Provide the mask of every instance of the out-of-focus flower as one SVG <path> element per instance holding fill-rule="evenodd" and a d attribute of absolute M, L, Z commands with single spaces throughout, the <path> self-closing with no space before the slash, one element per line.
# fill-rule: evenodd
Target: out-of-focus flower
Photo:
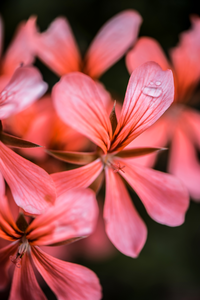
<path fill-rule="evenodd" d="M 34 50 L 40 59 L 51 68 L 54 72 L 60 76 L 71 72 L 78 71 L 83 72 L 95 79 L 99 78 L 105 71 L 123 56 L 130 46 L 132 46 L 136 39 L 138 34 L 139 27 L 142 21 L 142 19 L 138 12 L 132 10 L 128 10 L 120 13 L 107 22 L 100 30 L 86 53 L 84 60 L 82 60 L 68 21 L 62 17 L 56 19 L 50 26 L 47 31 L 41 34 L 37 33 L 36 27 L 32 35 L 33 39 L 33 44 Z"/>
<path fill-rule="evenodd" d="M 50 151 L 55 156 L 69 162 L 86 165 L 77 169 L 59 173 L 51 174 L 55 182 L 58 195 L 62 195 L 66 190 L 76 187 L 88 187 L 93 183 L 95 190 L 99 187 L 101 174 L 104 168 L 106 179 L 106 196 L 104 210 L 104 216 L 107 234 L 114 245 L 124 254 L 135 257 L 139 254 L 146 240 L 147 230 L 145 225 L 133 205 L 120 175 L 132 186 L 141 199 L 149 215 L 156 221 L 166 225 L 175 226 L 182 224 L 184 220 L 184 214 L 187 209 L 189 200 L 187 191 L 178 180 L 171 175 L 142 167 L 134 163 L 132 158 L 159 150 L 158 148 L 142 148 L 124 149 L 128 144 L 157 120 L 172 103 L 174 94 L 173 78 L 171 70 L 164 71 L 155 63 L 151 62 L 143 65 L 134 71 L 130 79 L 120 117 L 118 123 L 114 107 L 109 117 L 97 90 L 96 85 L 91 78 L 81 73 L 73 73 L 65 75 L 54 87 L 52 95 L 56 109 L 62 120 L 92 140 L 98 147 L 97 151 L 92 153 L 81 153 Z M 69 99 L 66 104 L 65 98 Z"/>
<path fill-rule="evenodd" d="M 42 215 L 34 219 L 32 223 L 28 225 L 22 213 L 15 223 L 10 212 L 6 197 L 1 197 L 0 214 L 0 237 L 7 240 L 11 241 L 11 244 L 0 250 L 0 264 L 1 268 L 0 277 L 0 285 L 1 289 L 5 287 L 9 281 L 8 273 L 8 269 L 11 264 L 10 260 L 15 264 L 15 268 L 13 278 L 10 295 L 10 299 L 46 299 L 36 280 L 33 269 L 33 264 L 59 299 L 92 299 L 97 300 L 101 298 L 101 288 L 97 276 L 90 270 L 85 267 L 59 260 L 47 254 L 41 250 L 40 246 L 45 245 L 54 245 L 68 243 L 80 238 L 88 235 L 93 231 L 96 221 L 98 211 L 94 191 L 79 189 L 67 193 L 57 198 L 54 207 L 50 208 Z"/>
<path fill-rule="evenodd" d="M 87 138 L 64 123 L 58 116 L 52 104 L 51 96 L 47 95 L 38 101 L 34 103 L 25 110 L 4 120 L 3 123 L 4 130 L 8 131 L 15 135 L 22 137 L 24 139 L 40 145 L 50 149 L 55 149 L 71 151 L 78 151 L 86 149 L 89 142 Z M 45 152 L 43 148 L 28 148 L 20 150 L 23 155 L 39 160 L 43 160 L 47 157 L 47 153 Z"/>
<path fill-rule="evenodd" d="M 55 198 L 55 189 L 53 181 L 50 177 L 44 170 L 27 160 L 26 160 L 11 150 L 6 145 L 17 147 L 23 147 L 23 144 L 27 144 L 26 141 L 17 140 L 15 137 L 7 135 L 3 132 L 1 127 L 0 134 L 0 170 L 8 184 L 12 192 L 14 198 L 18 206 L 22 207 L 27 212 L 33 214 L 38 214 L 44 211 L 48 206 L 54 202 Z M 20 112 L 43 95 L 47 88 L 47 84 L 42 79 L 41 75 L 37 69 L 33 67 L 23 66 L 17 68 L 7 84 L 0 93 L 0 119 L 6 118 L 13 114 Z M 31 147 L 31 146 L 28 142 L 28 146 Z"/>
<path fill-rule="evenodd" d="M 158 121 L 135 141 L 137 144 L 153 146 L 165 146 L 170 140 L 171 144 L 168 171 L 173 174 L 183 181 L 193 199 L 199 201 L 200 199 L 200 166 L 195 149 L 196 147 L 200 149 L 200 116 L 199 112 L 186 106 L 192 102 L 192 96 L 196 87 L 200 80 L 200 17 L 192 17 L 193 28 L 188 31 L 181 34 L 179 45 L 170 51 L 172 65 L 169 64 L 158 42 L 151 38 L 145 37 L 140 38 L 133 49 L 127 55 L 126 59 L 127 67 L 130 73 L 139 65 L 147 61 L 156 61 L 164 70 L 171 68 L 174 74 L 175 88 L 175 96 L 174 103 Z M 144 163 L 152 165 L 155 160 L 152 156 L 150 161 L 146 160 Z"/>

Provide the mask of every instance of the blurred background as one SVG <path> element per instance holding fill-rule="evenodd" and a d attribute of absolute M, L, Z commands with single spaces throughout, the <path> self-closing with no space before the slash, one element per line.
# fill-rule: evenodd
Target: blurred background
<path fill-rule="evenodd" d="M 90 242 L 83 241 L 75 243 L 66 247 L 64 245 L 61 251 L 66 251 L 66 259 L 79 263 L 92 269 L 98 276 L 103 288 L 103 300 L 159 299 L 166 300 L 200 300 L 200 203 L 191 201 L 185 222 L 181 227 L 172 228 L 158 224 L 149 217 L 139 199 L 132 190 L 129 190 L 137 210 L 147 225 L 148 231 L 147 241 L 137 260 L 125 256 L 112 247 L 103 235 L 102 241 L 107 247 L 101 255 L 96 253 L 101 252 L 101 245 L 95 240 L 90 249 Z M 122 0 L 52 0 L 1 0 L 0 11 L 4 24 L 4 51 L 10 42 L 17 26 L 22 20 L 26 20 L 32 15 L 36 15 L 38 19 L 37 23 L 43 32 L 57 16 L 64 15 L 69 21 L 81 51 L 84 54 L 90 43 L 101 26 L 110 18 L 121 11 L 129 8 L 137 10 L 144 19 L 138 36 L 150 36 L 158 40 L 167 55 L 170 48 L 176 46 L 180 33 L 190 28 L 189 15 L 194 14 L 200 15 L 199 1 L 189 0 L 170 0 L 166 1 L 152 0 Z M 129 77 L 123 57 L 101 77 L 101 80 L 112 94 L 119 99 L 123 99 Z M 45 81 L 49 83 L 50 89 L 60 79 L 37 59 L 36 64 L 42 73 Z M 168 151 L 161 154 L 155 168 L 165 172 Z M 48 287 L 43 284 L 43 289 L 49 299 L 56 299 Z M 196 96 L 199 100 L 195 107 L 200 111 L 200 91 L 198 87 Z M 0 292 L 0 299 L 7 299 L 9 291 Z M 94 245 L 96 241 L 96 250 Z"/>

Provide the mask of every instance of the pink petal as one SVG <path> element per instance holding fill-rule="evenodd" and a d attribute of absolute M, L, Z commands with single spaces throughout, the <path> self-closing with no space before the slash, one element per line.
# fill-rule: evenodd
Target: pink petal
<path fill-rule="evenodd" d="M 106 168 L 106 196 L 104 210 L 104 218 L 105 220 L 106 232 L 109 238 L 118 250 L 124 254 L 133 257 L 137 257 L 144 245 L 146 240 L 147 235 L 147 231 L 146 227 L 144 223 L 138 214 L 122 181 L 119 176 L 112 171 L 111 168 Z"/>
<path fill-rule="evenodd" d="M 200 149 L 200 113 L 194 109 L 188 108 L 184 110 L 183 111 L 181 115 L 182 125 L 182 126 L 186 126 L 184 128 L 188 133 L 188 134 L 193 141 L 195 145 L 197 145 L 199 148 Z"/>
<path fill-rule="evenodd" d="M 19 245 L 19 243 L 15 241 L 16 242 L 13 242 L 7 246 L 1 249 L 0 250 L 0 268 L 1 272 L 0 273 L 0 290 L 4 289 L 7 286 L 9 282 L 8 269 L 11 263 L 10 258 L 10 256 L 14 255 L 16 252 Z"/>
<path fill-rule="evenodd" d="M 112 130 L 109 118 L 102 101 L 99 96 L 99 90 L 97 86 L 93 80 L 87 76 L 81 73 L 72 73 L 64 76 L 61 79 L 53 88 L 52 97 L 58 114 L 64 122 L 79 132 L 86 136 L 99 146 L 106 152 L 110 145 L 110 139 Z"/>
<path fill-rule="evenodd" d="M 171 129 L 170 122 L 169 118 L 167 117 L 167 113 L 166 113 L 144 132 L 130 143 L 125 149 L 126 150 L 127 149 L 139 147 L 165 147 L 171 137 L 170 130 Z M 151 167 L 154 165 L 156 158 L 159 154 L 160 153 L 153 153 L 151 154 L 138 157 L 134 157 L 134 162 L 138 164 L 140 164 L 147 167 Z"/>
<path fill-rule="evenodd" d="M 200 17 L 197 15 L 192 15 L 191 14 L 190 19 L 192 25 L 190 29 L 182 33 L 181 34 L 180 41 L 186 45 L 190 45 L 192 44 L 197 46 L 200 47 L 200 42 L 199 38 L 200 30 Z"/>
<path fill-rule="evenodd" d="M 98 78 L 111 66 L 123 56 L 128 49 L 135 41 L 137 37 L 139 29 L 142 19 L 138 12 L 132 10 L 128 10 L 122 12 L 115 16 L 104 25 L 98 33 L 91 45 L 88 51 L 86 56 L 86 60 L 85 73 L 94 78 Z"/>
<path fill-rule="evenodd" d="M 174 134 L 171 146 L 170 162 L 169 167 L 169 171 L 180 179 L 184 183 L 188 190 L 191 196 L 195 200 L 200 201 L 200 164 L 196 154 L 195 148 L 187 134 L 188 133 L 177 129 Z"/>
<path fill-rule="evenodd" d="M 51 176 L 54 182 L 55 183 L 57 196 L 59 196 L 71 189 L 78 188 L 82 187 L 85 188 L 89 187 L 101 173 L 103 169 L 103 164 L 100 159 L 98 159 L 93 162 L 89 164 L 79 168 L 67 171 L 52 174 Z"/>
<path fill-rule="evenodd" d="M 41 168 L 27 160 L 23 158 L 11 150 L 0 142 L 0 169 L 12 192 L 14 199 L 18 206 L 22 207 L 25 211 L 31 214 L 40 214 L 55 201 L 55 190 L 53 181 L 49 175 Z"/>
<path fill-rule="evenodd" d="M 33 269 L 33 265 L 31 257 L 31 253 L 26 252 L 21 261 L 21 268 L 15 267 L 11 289 L 9 300 L 26 300 L 24 299 L 33 300 L 48 300 L 39 286 L 35 277 Z"/>
<path fill-rule="evenodd" d="M 96 275 L 90 270 L 85 267 L 71 263 L 65 262 L 57 259 L 53 257 L 46 254 L 38 248 L 32 247 L 32 257 L 35 264 L 38 270 L 46 282 L 55 294 L 59 300 L 97 300 L 101 299 L 101 287 L 98 279 Z"/>
<path fill-rule="evenodd" d="M 171 70 L 163 71 L 160 66 L 153 62 L 147 62 L 133 71 L 129 81 L 121 114 L 115 133 L 112 140 L 112 145 L 110 151 L 119 150 L 123 149 L 127 145 L 134 139 L 151 125 L 163 114 L 173 101 L 174 92 L 173 76 Z"/>
<path fill-rule="evenodd" d="M 170 67 L 165 54 L 160 45 L 155 39 L 147 37 L 142 37 L 140 38 L 139 38 L 133 49 L 131 49 L 128 53 L 126 57 L 126 63 L 128 70 L 130 74 L 134 71 L 134 69 L 146 62 L 149 61 L 153 61 L 159 64 L 162 69 L 165 70 L 169 69 Z"/>
<path fill-rule="evenodd" d="M 25 65 L 29 65 L 33 63 L 34 59 L 34 55 L 30 40 L 31 35 L 34 29 L 34 20 L 35 19 L 31 18 L 26 22 L 22 22 L 18 27 L 14 38 L 7 51 L 3 60 L 2 69 L 3 69 L 1 73 L 6 74 L 11 76 L 14 72 L 21 64 Z"/>
<path fill-rule="evenodd" d="M 19 67 L 14 73 L 11 79 L 7 85 L 0 94 L 0 108 L 1 106 L 0 115 L 0 119 L 6 118 L 12 114 L 15 114 L 19 112 L 24 109 L 39 98 L 44 94 L 47 88 L 47 84 L 43 81 L 41 76 L 38 70 L 34 67 Z"/>
<path fill-rule="evenodd" d="M 171 49 L 170 53 L 171 59 L 173 63 L 174 70 L 176 77 L 176 84 L 177 94 L 176 98 L 178 98 L 178 101 L 182 102 L 186 102 L 190 97 L 194 90 L 197 86 L 199 82 L 200 78 L 200 67 L 198 61 L 199 63 L 200 56 L 199 51 L 200 53 L 200 45 L 199 47 L 195 46 L 197 45 L 180 43 L 177 47 Z M 200 36 L 200 31 L 199 34 Z"/>
<path fill-rule="evenodd" d="M 132 160 L 124 160 L 117 160 L 118 163 L 125 164 L 124 173 L 121 172 L 121 174 L 127 181 L 132 187 L 138 195 L 143 203 L 147 211 L 151 218 L 160 223 L 170 226 L 177 226 L 181 225 L 184 221 L 185 214 L 189 204 L 189 198 L 188 193 L 186 189 L 182 183 L 175 177 L 171 175 L 167 174 L 154 170 L 145 168 L 141 166 L 134 164 Z"/>
<path fill-rule="evenodd" d="M 47 31 L 41 34 L 37 34 L 35 38 L 35 49 L 40 59 L 46 64 L 55 72 L 60 76 L 70 72 L 79 71 L 81 68 L 81 59 L 76 42 L 75 41 L 72 31 L 68 22 L 65 18 L 59 17 L 53 21 Z"/>
<path fill-rule="evenodd" d="M 48 209 L 47 212 L 40 216 L 35 219 L 28 228 L 26 234 L 29 241 L 33 240 L 32 245 L 48 245 L 60 242 L 78 237 L 86 236 L 93 232 L 98 216 L 98 207 L 96 199 L 94 192 L 88 189 L 78 189 L 74 190 L 70 190 L 58 197 L 55 204 L 52 208 Z"/>

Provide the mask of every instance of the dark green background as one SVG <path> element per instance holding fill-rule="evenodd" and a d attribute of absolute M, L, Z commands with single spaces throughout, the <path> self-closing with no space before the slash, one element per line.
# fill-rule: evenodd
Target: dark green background
<path fill-rule="evenodd" d="M 190 207 L 187 213 L 185 224 L 176 228 L 172 228 L 161 225 L 150 219 L 141 203 L 135 194 L 130 191 L 138 211 L 147 224 L 148 230 L 148 238 L 145 246 L 140 255 L 137 259 L 129 258 L 118 252 L 111 258 L 97 262 L 81 257 L 77 258 L 77 262 L 89 267 L 99 276 L 102 286 L 105 300 L 159 299 L 166 300 L 200 300 L 200 204 L 191 201 Z M 166 52 L 177 44 L 179 34 L 190 27 L 189 14 L 200 14 L 200 10 L 198 6 L 198 1 L 184 0 L 153 1 L 143 0 L 132 1 L 126 0 L 120 1 L 112 0 L 108 1 L 86 0 L 57 0 L 53 1 L 43 0 L 28 1 L 24 0 L 7 0 L 1 2 L 1 14 L 3 18 L 5 31 L 4 42 L 4 49 L 11 40 L 16 26 L 22 20 L 28 19 L 30 15 L 37 15 L 40 29 L 45 30 L 52 20 L 58 16 L 63 15 L 68 18 L 83 54 L 98 30 L 106 21 L 117 13 L 125 9 L 132 8 L 138 11 L 144 19 L 139 35 L 152 36 L 158 40 Z M 123 99 L 129 76 L 125 66 L 123 58 L 100 78 L 109 90 Z M 52 86 L 59 79 L 37 60 L 35 64 L 40 68 L 45 80 Z M 156 168 L 165 170 L 167 152 L 159 158 Z M 44 288 L 49 299 L 56 299 L 48 288 Z M 0 294 L 1 299 L 8 298 L 8 290 Z"/>

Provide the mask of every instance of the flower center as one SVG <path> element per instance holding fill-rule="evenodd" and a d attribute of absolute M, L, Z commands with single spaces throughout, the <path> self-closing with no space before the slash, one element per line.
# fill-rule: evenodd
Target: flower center
<path fill-rule="evenodd" d="M 26 236 L 23 236 L 21 240 L 21 243 L 18 249 L 18 251 L 16 255 L 14 256 L 10 256 L 10 260 L 17 266 L 15 267 L 21 268 L 21 260 L 24 255 L 27 251 L 29 247 L 29 244 L 27 238 L 26 240 Z"/>
<path fill-rule="evenodd" d="M 121 165 L 120 162 L 117 161 L 113 162 L 112 157 L 111 155 L 105 155 L 107 156 L 102 156 L 102 160 L 105 168 L 105 166 L 107 166 L 112 168 L 115 173 L 120 171 L 124 173 L 126 172 L 124 171 L 125 165 Z"/>

